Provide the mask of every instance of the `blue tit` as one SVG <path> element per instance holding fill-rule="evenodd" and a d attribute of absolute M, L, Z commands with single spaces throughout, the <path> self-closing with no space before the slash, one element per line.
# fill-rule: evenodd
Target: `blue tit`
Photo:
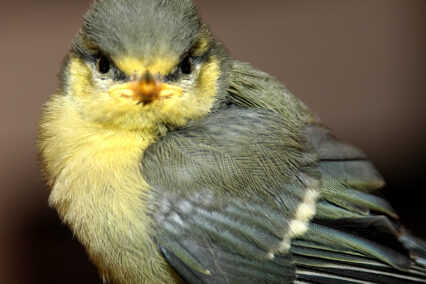
<path fill-rule="evenodd" d="M 38 148 L 43 174 L 50 189 L 49 204 L 83 245 L 104 283 L 426 283 L 425 244 L 409 235 L 399 223 L 397 213 L 377 192 L 384 184 L 383 179 L 361 151 L 338 140 L 306 106 L 273 77 L 231 57 L 223 45 L 213 36 L 191 0 L 104 0 L 94 2 L 85 16 L 83 25 L 74 39 L 62 67 L 58 91 L 44 106 L 38 132 Z"/>

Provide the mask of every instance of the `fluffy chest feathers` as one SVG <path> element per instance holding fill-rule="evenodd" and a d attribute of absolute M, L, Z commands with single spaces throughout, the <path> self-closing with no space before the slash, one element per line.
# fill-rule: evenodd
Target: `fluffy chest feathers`
<path fill-rule="evenodd" d="M 48 103 L 40 127 L 40 139 L 39 143 L 40 157 L 45 176 L 51 188 L 49 204 L 56 208 L 63 222 L 69 225 L 77 237 L 85 246 L 92 260 L 100 269 L 100 274 L 104 279 L 119 283 L 126 282 L 139 282 L 144 277 L 157 278 L 163 282 L 170 282 L 172 277 L 151 238 L 152 224 L 147 207 L 149 201 L 148 188 L 140 173 L 139 162 L 146 147 L 154 141 L 154 135 L 150 133 L 141 134 L 140 132 L 108 130 L 96 125 L 89 125 L 68 105 L 72 103 L 62 96 L 57 96 Z M 117 275 L 112 271 L 122 271 L 122 275 Z M 138 275 L 133 275 L 135 271 L 139 271 Z M 148 260 L 144 255 L 151 256 Z"/>
<path fill-rule="evenodd" d="M 50 204 L 58 208 L 61 216 L 66 218 L 71 205 L 79 206 L 90 205 L 89 208 L 93 208 L 102 196 L 106 201 L 119 190 L 127 193 L 123 196 L 143 197 L 146 187 L 139 173 L 138 162 L 145 148 L 153 142 L 154 136 L 149 134 L 144 135 L 137 132 L 113 130 L 99 125 L 87 123 L 73 108 L 67 106 L 73 103 L 64 97 L 58 97 L 48 104 L 45 115 L 40 127 L 40 145 L 41 159 L 47 179 L 52 188 L 52 193 L 49 200 Z M 94 204 L 86 204 L 91 200 Z M 75 200 L 80 200 L 81 204 Z"/>

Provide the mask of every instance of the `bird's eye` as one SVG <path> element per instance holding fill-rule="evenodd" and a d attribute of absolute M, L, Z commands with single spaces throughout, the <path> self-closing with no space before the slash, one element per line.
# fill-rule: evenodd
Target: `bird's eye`
<path fill-rule="evenodd" d="M 186 56 L 181 63 L 181 69 L 182 73 L 186 74 L 190 74 L 192 71 L 193 67 L 192 60 L 190 56 Z"/>
<path fill-rule="evenodd" d="M 110 68 L 110 62 L 106 56 L 102 55 L 101 55 L 98 60 L 97 64 L 97 68 L 100 73 L 105 74 L 109 72 Z"/>

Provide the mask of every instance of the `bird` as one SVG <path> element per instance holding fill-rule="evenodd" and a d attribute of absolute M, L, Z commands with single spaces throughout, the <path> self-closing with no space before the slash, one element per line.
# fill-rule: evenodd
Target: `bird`
<path fill-rule="evenodd" d="M 201 18 L 192 0 L 96 0 L 85 15 L 82 26 L 73 40 L 60 72 L 58 91 L 44 104 L 39 124 L 37 146 L 42 174 L 50 191 L 48 202 L 84 247 L 105 283 L 426 283 L 426 247 L 423 241 L 413 236 L 405 229 L 391 205 L 380 193 L 385 181 L 362 151 L 339 140 L 307 106 L 274 77 L 232 57 Z"/>

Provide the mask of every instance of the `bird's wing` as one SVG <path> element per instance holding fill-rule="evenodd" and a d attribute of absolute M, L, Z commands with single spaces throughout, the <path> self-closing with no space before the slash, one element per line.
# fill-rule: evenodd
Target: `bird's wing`
<path fill-rule="evenodd" d="M 157 228 L 157 241 L 166 259 L 188 283 L 289 283 L 295 279 L 295 263 L 289 251 L 290 243 L 293 238 L 304 233 L 313 214 L 319 185 L 316 155 L 306 143 L 303 133 L 284 124 L 279 114 L 263 110 L 232 108 L 193 122 L 165 136 L 145 151 L 142 165 L 144 178 L 152 188 L 152 218 Z"/>
<path fill-rule="evenodd" d="M 426 283 L 425 246 L 405 233 L 398 223 L 398 217 L 389 204 L 375 192 L 384 185 L 381 177 L 362 152 L 337 140 L 303 105 L 272 77 L 243 63 L 235 62 L 231 73 L 228 104 L 238 106 L 243 109 L 222 110 L 204 119 L 192 122 L 182 129 L 172 132 L 147 149 L 142 165 L 145 178 L 152 188 L 152 215 L 158 230 L 157 240 L 165 257 L 181 276 L 190 283 L 370 283 Z M 315 218 L 311 220 L 313 195 L 319 187 L 321 194 L 316 204 Z"/>
<path fill-rule="evenodd" d="M 327 128 L 320 124 L 317 117 L 311 113 L 307 107 L 295 97 L 279 82 L 271 76 L 245 63 L 234 61 L 231 68 L 230 85 L 228 89 L 230 103 L 249 108 L 258 108 L 267 109 L 279 113 L 287 122 L 302 121 L 306 137 L 318 155 L 318 167 L 321 177 L 321 197 L 317 204 L 317 212 L 306 233 L 292 241 L 291 250 L 296 266 L 297 281 L 301 283 L 389 283 L 426 282 L 426 245 L 420 240 L 416 239 L 405 232 L 398 222 L 398 217 L 386 200 L 380 197 L 377 192 L 385 183 L 374 167 L 367 159 L 363 153 L 354 147 L 338 141 Z"/>
<path fill-rule="evenodd" d="M 322 175 L 321 197 L 317 204 L 317 214 L 312 221 L 306 234 L 293 240 L 291 246 L 291 251 L 297 266 L 297 281 L 311 283 L 426 283 L 426 269 L 420 264 L 425 258 L 411 253 L 409 249 L 417 248 L 424 253 L 421 242 L 417 242 L 405 233 L 398 223 L 398 217 L 391 207 L 384 199 L 377 195 L 375 191 L 383 186 L 383 180 L 370 162 L 366 159 L 365 155 L 356 148 L 338 141 L 327 128 L 319 124 L 310 124 L 305 131 L 307 139 L 316 149 L 320 161 L 318 167 Z"/>

